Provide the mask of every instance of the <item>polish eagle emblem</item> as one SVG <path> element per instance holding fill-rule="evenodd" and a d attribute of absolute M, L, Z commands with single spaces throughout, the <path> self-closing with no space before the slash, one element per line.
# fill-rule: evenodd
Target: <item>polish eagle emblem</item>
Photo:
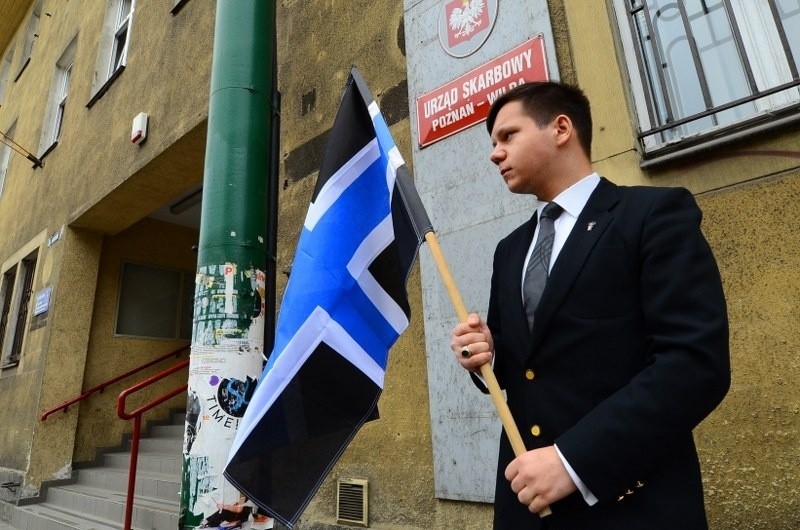
<path fill-rule="evenodd" d="M 462 7 L 456 7 L 450 12 L 449 21 L 449 27 L 454 32 L 453 37 L 465 37 L 471 35 L 481 25 L 483 21 L 481 16 L 485 8 L 485 0 L 462 0 Z"/>

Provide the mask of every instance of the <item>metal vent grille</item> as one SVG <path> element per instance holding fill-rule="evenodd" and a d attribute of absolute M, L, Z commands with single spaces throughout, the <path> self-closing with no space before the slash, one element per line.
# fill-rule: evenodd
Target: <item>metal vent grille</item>
<path fill-rule="evenodd" d="M 361 479 L 339 479 L 337 487 L 337 523 L 368 527 L 368 481 Z"/>

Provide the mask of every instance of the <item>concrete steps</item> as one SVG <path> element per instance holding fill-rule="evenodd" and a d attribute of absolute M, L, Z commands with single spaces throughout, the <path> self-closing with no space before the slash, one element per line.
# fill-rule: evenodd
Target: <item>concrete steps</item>
<path fill-rule="evenodd" d="M 21 504 L 13 509 L 10 523 L 14 530 L 120 530 L 123 525 L 131 454 L 129 450 L 124 452 L 110 452 L 102 455 L 99 466 L 74 471 L 71 483 L 48 487 L 36 503 Z M 135 530 L 174 530 L 178 528 L 179 520 L 183 433 L 185 414 L 175 415 L 174 424 L 153 427 L 147 437 L 140 439 L 132 525 Z"/>

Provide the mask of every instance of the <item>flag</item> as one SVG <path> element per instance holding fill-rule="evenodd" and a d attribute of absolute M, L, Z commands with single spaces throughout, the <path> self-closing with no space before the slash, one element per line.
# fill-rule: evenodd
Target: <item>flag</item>
<path fill-rule="evenodd" d="M 356 67 L 352 68 L 328 142 L 279 313 L 274 348 L 237 431 L 224 476 L 250 500 L 291 529 L 345 448 L 366 421 L 377 418 L 377 402 L 382 390 L 389 350 L 408 325 L 410 313 L 405 284 L 425 233 L 433 229 L 385 121 Z"/>

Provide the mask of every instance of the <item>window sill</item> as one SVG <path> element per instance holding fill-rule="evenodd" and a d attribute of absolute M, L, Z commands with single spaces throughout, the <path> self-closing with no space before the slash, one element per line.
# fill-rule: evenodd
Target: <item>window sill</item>
<path fill-rule="evenodd" d="M 58 143 L 58 141 L 54 141 L 39 157 L 39 161 L 43 161 L 45 157 L 57 147 Z"/>
<path fill-rule="evenodd" d="M 31 58 L 29 55 L 22 64 L 14 79 L 15 84 L 18 81 L 22 74 L 26 69 L 30 62 Z"/>
<path fill-rule="evenodd" d="M 86 105 L 86 108 L 90 108 L 98 101 L 103 97 L 113 83 L 121 74 L 124 70 L 126 66 L 122 65 L 114 71 L 110 77 L 109 77 L 92 97 Z"/>
<path fill-rule="evenodd" d="M 670 149 L 660 152 L 653 152 L 644 155 L 639 167 L 644 170 L 659 169 L 672 163 L 691 158 L 712 150 L 727 146 L 731 144 L 758 136 L 762 136 L 767 132 L 771 132 L 800 123 L 800 114 L 792 113 L 781 118 L 755 125 L 751 125 L 746 128 L 740 126 L 730 130 L 722 132 L 715 136 L 707 137 L 701 140 L 695 140 L 690 144 L 678 144 Z"/>
<path fill-rule="evenodd" d="M 170 11 L 173 16 L 177 15 L 182 8 L 187 4 L 189 0 L 176 0 L 174 5 Z"/>

